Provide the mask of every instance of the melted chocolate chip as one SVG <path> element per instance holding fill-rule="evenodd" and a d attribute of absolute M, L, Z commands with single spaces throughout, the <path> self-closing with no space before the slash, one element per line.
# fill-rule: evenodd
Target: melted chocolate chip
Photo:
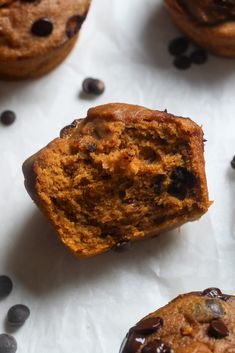
<path fill-rule="evenodd" d="M 11 125 L 16 119 L 16 115 L 13 111 L 7 110 L 3 112 L 2 113 L 0 117 L 0 121 L 1 119 L 2 124 L 7 125 Z"/>
<path fill-rule="evenodd" d="M 171 176 L 170 176 L 173 181 L 179 182 L 184 184 L 188 187 L 191 188 L 195 186 L 195 182 L 196 182 L 194 175 L 185 168 L 183 167 L 176 167 L 171 174 Z"/>
<path fill-rule="evenodd" d="M 176 182 L 172 182 L 169 186 L 167 191 L 168 191 L 169 194 L 179 199 L 180 200 L 184 200 L 186 198 L 187 194 L 187 188 L 181 183 Z"/>
<path fill-rule="evenodd" d="M 154 179 L 154 192 L 155 194 L 160 195 L 162 191 L 162 186 L 163 186 L 162 184 L 165 178 L 165 176 L 161 174 L 157 175 Z"/>
<path fill-rule="evenodd" d="M 44 37 L 48 36 L 52 33 L 53 29 L 53 25 L 51 21 L 49 19 L 45 18 L 41 18 L 37 20 L 33 23 L 31 30 L 32 34 L 36 35 L 34 36 Z"/>
<path fill-rule="evenodd" d="M 141 351 L 141 353 L 171 353 L 171 351 L 170 347 L 165 344 L 162 340 L 158 339 L 154 340 L 155 341 L 149 342 L 146 346 L 145 345 Z"/>
<path fill-rule="evenodd" d="M 205 50 L 201 49 L 196 49 L 198 50 L 193 51 L 190 56 L 190 59 L 192 63 L 199 65 L 203 64 L 208 60 L 208 56 Z"/>
<path fill-rule="evenodd" d="M 219 339 L 223 338 L 229 335 L 229 332 L 227 327 L 222 320 L 216 319 L 211 322 L 208 328 L 208 334 L 209 336 L 214 338 Z"/>
<path fill-rule="evenodd" d="M 66 24 L 66 34 L 68 38 L 72 38 L 73 37 L 77 34 L 81 27 L 86 17 L 86 14 L 82 16 L 80 15 L 73 16 L 69 18 Z"/>
<path fill-rule="evenodd" d="M 180 37 L 171 41 L 169 45 L 168 49 L 171 55 L 178 56 L 183 54 L 187 51 L 189 44 L 189 42 L 187 38 L 185 37 Z"/>
<path fill-rule="evenodd" d="M 158 331 L 163 325 L 163 321 L 162 318 L 158 317 L 151 317 L 153 318 L 148 318 L 144 320 L 139 322 L 136 326 L 132 328 L 134 331 L 140 333 L 144 335 L 149 335 L 153 333 Z"/>
<path fill-rule="evenodd" d="M 140 346 L 145 343 L 146 338 L 142 335 L 135 332 L 132 332 L 128 334 L 121 347 L 120 352 L 121 353 L 136 353 Z"/>
<path fill-rule="evenodd" d="M 191 61 L 189 57 L 185 55 L 180 55 L 182 56 L 178 56 L 174 61 L 174 63 L 173 61 L 175 67 L 180 70 L 184 70 L 188 69 L 191 65 Z"/>
<path fill-rule="evenodd" d="M 217 299 L 206 299 L 205 301 L 206 307 L 210 310 L 213 315 L 214 318 L 216 318 L 224 315 L 225 313 L 225 312 L 219 300 Z"/>
<path fill-rule="evenodd" d="M 220 289 L 213 287 L 205 289 L 202 293 L 203 296 L 207 296 L 213 298 L 217 298 L 217 297 L 221 298 L 222 297 L 222 293 Z"/>
<path fill-rule="evenodd" d="M 113 251 L 118 252 L 124 252 L 130 249 L 131 244 L 130 241 L 122 240 L 124 241 L 119 241 L 112 249 Z"/>
<path fill-rule="evenodd" d="M 7 296 L 11 293 L 13 286 L 13 284 L 11 280 L 8 276 L 2 275 L 0 277 L 0 298 L 3 298 Z"/>
<path fill-rule="evenodd" d="M 14 337 L 8 334 L 0 334 L 0 353 L 15 353 L 17 350 L 17 343 Z"/>
<path fill-rule="evenodd" d="M 90 144 L 92 145 L 88 145 L 86 148 L 87 151 L 90 152 L 95 152 L 97 148 L 98 147 L 94 144 Z"/>

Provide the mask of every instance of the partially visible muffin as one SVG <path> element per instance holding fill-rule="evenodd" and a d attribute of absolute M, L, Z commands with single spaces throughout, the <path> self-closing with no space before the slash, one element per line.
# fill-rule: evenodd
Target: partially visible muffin
<path fill-rule="evenodd" d="M 185 33 L 188 37 L 198 45 L 219 56 L 231 57 L 235 57 L 235 0 L 164 0 L 168 10 L 170 13 L 174 21 L 181 31 Z"/>
<path fill-rule="evenodd" d="M 40 76 L 46 74 L 62 62 L 72 49 L 77 39 L 79 31 L 86 17 L 90 4 L 90 0 L 22 0 L 13 1 L 11 0 L 0 0 L 0 78 L 15 79 L 20 79 Z"/>
<path fill-rule="evenodd" d="M 193 292 L 179 296 L 167 305 L 150 314 L 140 321 L 133 327 L 129 331 L 121 346 L 120 353 L 223 353 L 235 353 L 235 297 L 224 294 L 217 288 L 209 288 L 201 292 Z"/>
<path fill-rule="evenodd" d="M 52 223 L 64 244 L 79 257 L 93 256 L 113 248 L 118 249 L 129 242 L 148 238 L 199 218 L 207 211 L 209 204 L 203 154 L 203 133 L 201 128 L 191 120 L 171 115 L 167 113 L 127 104 L 107 104 L 89 110 L 86 119 L 78 120 L 62 130 L 61 137 L 56 139 L 24 163 L 25 186 L 32 198 Z"/>

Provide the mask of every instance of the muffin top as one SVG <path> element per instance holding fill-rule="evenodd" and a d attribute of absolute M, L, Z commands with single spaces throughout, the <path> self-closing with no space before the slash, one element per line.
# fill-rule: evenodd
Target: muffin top
<path fill-rule="evenodd" d="M 39 55 L 43 55 L 52 50 L 62 45 L 76 35 L 86 17 L 90 2 L 90 0 L 0 0 L 0 60 L 18 60 L 36 57 Z"/>
<path fill-rule="evenodd" d="M 215 25 L 225 21 L 233 21 L 235 18 L 235 0 L 196 0 L 198 1 L 192 0 L 178 0 L 179 4 L 185 8 L 196 21 L 202 24 L 209 25 Z"/>
<path fill-rule="evenodd" d="M 223 294 L 218 288 L 209 288 L 201 292 L 194 292 L 181 295 L 162 308 L 147 316 L 130 329 L 120 349 L 120 353 L 203 353 L 208 353 L 212 352 L 219 353 L 235 353 L 235 297 Z"/>

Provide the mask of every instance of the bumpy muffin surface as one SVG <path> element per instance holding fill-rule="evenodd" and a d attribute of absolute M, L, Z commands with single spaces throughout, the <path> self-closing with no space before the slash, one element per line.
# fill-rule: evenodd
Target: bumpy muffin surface
<path fill-rule="evenodd" d="M 129 242 L 155 236 L 162 232 L 176 227 L 186 222 L 197 219 L 206 212 L 210 204 L 208 197 L 203 154 L 203 133 L 201 128 L 189 119 L 179 118 L 165 112 L 151 110 L 138 106 L 123 104 L 107 104 L 89 110 L 86 119 L 75 122 L 70 126 L 62 130 L 61 137 L 53 141 L 45 148 L 25 162 L 23 167 L 26 188 L 37 204 L 50 220 L 64 243 L 78 256 L 92 256 Z"/>
<path fill-rule="evenodd" d="M 172 301 L 167 305 L 152 313 L 140 321 L 133 327 L 129 331 L 121 346 L 120 353 L 212 353 L 235 353 L 235 297 L 223 294 L 218 288 L 209 288 L 201 292 L 195 292 L 181 295 Z"/>
<path fill-rule="evenodd" d="M 52 68 L 54 59 L 54 67 L 64 58 L 72 48 L 74 44 L 82 24 L 86 17 L 89 8 L 90 0 L 7 0 L 0 0 L 0 75 L 12 77 L 31 76 L 37 75 L 37 71 L 48 71 Z M 19 71 L 23 69 L 23 74 Z"/>

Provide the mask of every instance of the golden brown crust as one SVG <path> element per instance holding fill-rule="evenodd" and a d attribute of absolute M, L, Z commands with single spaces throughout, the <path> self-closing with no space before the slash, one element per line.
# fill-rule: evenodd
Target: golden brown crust
<path fill-rule="evenodd" d="M 148 315 L 131 328 L 121 347 L 120 353 L 152 353 L 156 352 L 173 353 L 212 353 L 210 352 L 223 353 L 234 352 L 235 346 L 234 328 L 235 322 L 235 297 L 222 294 L 218 288 L 209 288 L 202 292 L 194 292 L 178 296 L 167 305 Z M 156 350 L 159 344 L 162 350 Z M 156 347 L 152 351 L 151 347 Z"/>
<path fill-rule="evenodd" d="M 7 79 L 17 79 L 40 76 L 46 74 L 63 61 L 75 45 L 78 36 L 78 32 L 85 18 L 89 8 L 90 0 L 70 0 L 68 1 L 60 0 L 54 3 L 49 0 L 29 2 L 25 1 L 13 0 L 15 1 L 6 1 L 0 2 L 0 77 Z M 45 36 L 34 35 L 31 30 L 34 23 L 40 19 L 47 19 L 53 27 L 51 33 Z M 71 18 L 75 19 L 72 25 L 73 32 L 68 33 L 68 22 Z"/>
<path fill-rule="evenodd" d="M 173 20 L 180 30 L 188 36 L 192 41 L 216 55 L 227 57 L 235 57 L 235 14 L 234 4 L 230 16 L 222 10 L 224 8 L 213 5 L 211 0 L 202 0 L 198 1 L 186 0 L 164 0 L 167 8 L 172 17 Z"/>
<path fill-rule="evenodd" d="M 201 128 L 191 120 L 174 116 L 165 112 L 154 111 L 138 106 L 118 103 L 100 106 L 89 110 L 87 118 L 82 120 L 75 120 L 71 125 L 64 128 L 61 132 L 61 137 L 56 139 L 36 154 L 28 159 L 23 166 L 26 188 L 31 197 L 51 222 L 57 231 L 64 244 L 79 257 L 86 257 L 93 256 L 108 250 L 113 247 L 116 243 L 124 239 L 135 241 L 155 236 L 162 232 L 170 230 L 188 221 L 192 221 L 201 217 L 207 210 L 210 204 L 208 198 L 208 194 L 204 167 L 203 146 L 203 133 Z M 187 210 L 187 203 L 185 203 L 185 210 L 175 214 L 163 220 L 159 219 L 158 225 L 152 224 L 145 229 L 124 237 L 116 239 L 109 236 L 107 239 L 99 239 L 98 245 L 93 247 L 89 245 L 81 245 L 80 239 L 82 239 L 84 235 L 69 231 L 68 224 L 63 221 L 63 217 L 59 212 L 56 216 L 52 206 L 52 198 L 48 196 L 47 188 L 45 188 L 45 184 L 51 183 L 50 180 L 42 183 L 42 175 L 46 175 L 52 164 L 61 165 L 62 153 L 69 150 L 74 146 L 80 143 L 79 151 L 83 151 L 84 141 L 89 145 L 92 138 L 92 129 L 111 123 L 112 129 L 116 129 L 114 124 L 116 123 L 125 128 L 127 126 L 134 126 L 140 123 L 147 124 L 156 124 L 163 127 L 163 131 L 172 125 L 174 129 L 187 138 L 187 145 L 190 152 L 190 163 L 191 173 L 197 175 L 198 183 L 195 199 L 190 210 Z M 132 173 L 136 175 L 143 173 L 143 168 L 138 161 L 131 161 L 130 165 L 126 164 L 123 171 L 113 169 L 116 164 L 115 160 L 108 160 L 104 154 L 98 155 L 94 154 L 93 159 L 105 158 L 105 162 L 106 174 L 109 169 L 113 175 L 117 174 L 121 179 L 131 178 Z M 151 166 L 147 164 L 145 168 L 155 175 L 154 169 L 158 170 L 158 165 Z M 170 202 L 178 209 L 179 200 L 173 198 Z M 79 187 L 76 186 L 76 195 L 75 199 L 79 199 Z M 67 185 L 67 181 L 63 178 L 59 177 L 60 182 Z M 117 166 L 124 162 L 129 163 L 128 161 L 119 159 Z M 98 137 L 97 144 L 102 142 L 102 138 Z M 146 181 L 152 175 L 146 173 Z M 137 207 L 135 212 L 138 212 L 138 204 L 132 204 Z M 139 173 L 136 168 L 142 168 Z M 166 170 L 171 167 L 165 165 Z M 103 173 L 101 168 L 99 175 Z M 78 174 L 75 178 L 81 178 Z M 87 202 L 85 197 L 83 202 Z M 96 186 L 93 192 L 96 192 Z M 129 175 L 127 174 L 130 167 Z M 85 152 L 81 152 L 83 156 Z M 89 244 L 90 240 L 86 240 Z M 95 204 L 91 207 L 96 207 Z"/>

